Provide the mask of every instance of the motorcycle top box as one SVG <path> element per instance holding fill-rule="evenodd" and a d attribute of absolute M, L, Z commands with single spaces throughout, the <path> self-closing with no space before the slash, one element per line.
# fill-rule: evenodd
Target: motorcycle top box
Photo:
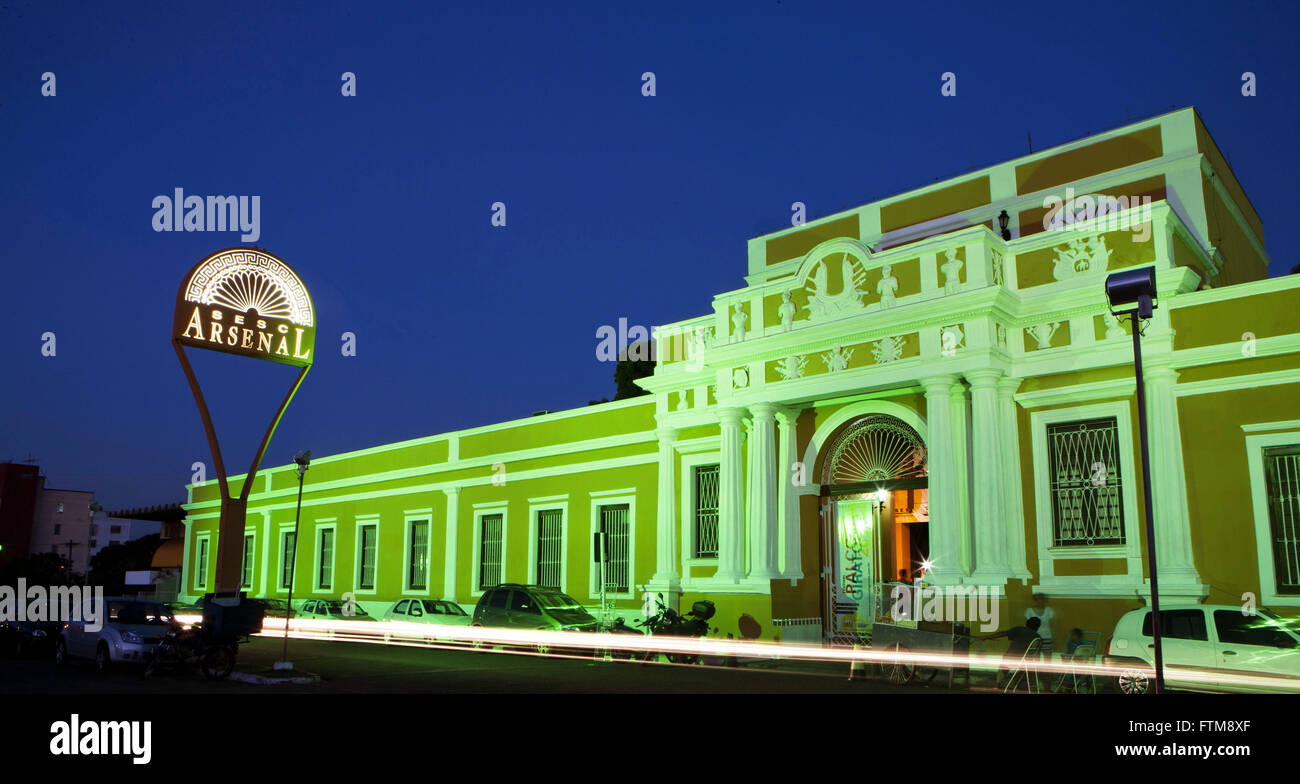
<path fill-rule="evenodd" d="M 716 611 L 716 609 L 713 602 L 708 600 L 701 600 L 694 603 L 692 607 L 692 614 L 699 619 L 707 621 L 712 618 Z"/>

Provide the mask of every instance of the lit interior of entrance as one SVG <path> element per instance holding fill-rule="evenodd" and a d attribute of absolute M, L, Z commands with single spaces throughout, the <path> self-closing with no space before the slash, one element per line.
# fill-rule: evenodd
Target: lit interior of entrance
<path fill-rule="evenodd" d="M 901 420 L 885 415 L 870 415 L 852 423 L 831 443 L 823 472 L 822 498 L 823 520 L 823 563 L 831 567 L 823 585 L 824 628 L 829 636 L 852 640 L 868 632 L 889 599 L 888 585 L 922 579 L 929 564 L 928 498 L 925 444 L 916 432 Z"/>

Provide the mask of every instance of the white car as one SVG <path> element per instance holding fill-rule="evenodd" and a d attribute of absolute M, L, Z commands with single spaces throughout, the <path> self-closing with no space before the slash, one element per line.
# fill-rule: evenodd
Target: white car
<path fill-rule="evenodd" d="M 110 598 L 106 600 L 106 617 L 102 619 L 102 627 L 97 631 L 89 630 L 85 621 L 71 621 L 66 624 L 55 641 L 55 662 L 61 666 L 73 658 L 94 659 L 96 672 L 104 673 L 117 664 L 145 665 L 168 631 L 179 627 L 174 618 L 171 610 L 162 603 L 128 598 Z"/>
<path fill-rule="evenodd" d="M 1262 607 L 1250 615 L 1237 605 L 1198 605 L 1163 606 L 1160 611 L 1162 649 L 1166 685 L 1172 688 L 1202 691 L 1240 691 L 1300 693 L 1300 627 L 1295 619 L 1285 619 Z M 1137 694 L 1149 692 L 1154 664 L 1154 649 L 1149 608 L 1130 611 L 1119 620 L 1106 650 L 1105 662 L 1125 668 L 1118 681 L 1121 691 Z"/>
<path fill-rule="evenodd" d="M 409 623 L 448 626 L 469 626 L 473 620 L 459 605 L 451 601 L 432 599 L 403 599 L 395 603 L 383 616 L 384 620 L 399 623 Z M 422 635 L 429 639 L 435 639 L 428 635 Z"/>

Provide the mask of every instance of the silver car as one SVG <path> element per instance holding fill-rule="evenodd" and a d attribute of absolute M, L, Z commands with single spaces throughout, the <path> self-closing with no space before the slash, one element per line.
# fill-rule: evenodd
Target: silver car
<path fill-rule="evenodd" d="M 170 609 L 162 603 L 125 598 L 110 598 L 105 601 L 102 629 L 88 630 L 86 621 L 70 621 L 61 631 L 55 643 L 55 663 L 64 664 L 73 658 L 94 659 L 96 672 L 106 673 L 114 664 L 146 664 L 167 631 L 179 627 Z"/>

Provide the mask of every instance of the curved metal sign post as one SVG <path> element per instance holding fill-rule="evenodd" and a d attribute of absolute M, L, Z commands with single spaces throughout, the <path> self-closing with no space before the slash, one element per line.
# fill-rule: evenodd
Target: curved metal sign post
<path fill-rule="evenodd" d="M 268 252 L 247 248 L 232 248 L 217 252 L 197 264 L 186 276 L 178 292 L 172 330 L 172 342 L 191 389 L 204 426 L 218 476 L 221 496 L 215 583 L 216 592 L 236 591 L 240 588 L 247 502 L 261 461 L 281 417 L 313 363 L 316 328 L 314 306 L 304 283 L 288 265 Z M 224 461 L 204 396 L 184 349 L 186 345 L 293 365 L 302 369 L 272 418 L 236 498 L 231 496 Z"/>

